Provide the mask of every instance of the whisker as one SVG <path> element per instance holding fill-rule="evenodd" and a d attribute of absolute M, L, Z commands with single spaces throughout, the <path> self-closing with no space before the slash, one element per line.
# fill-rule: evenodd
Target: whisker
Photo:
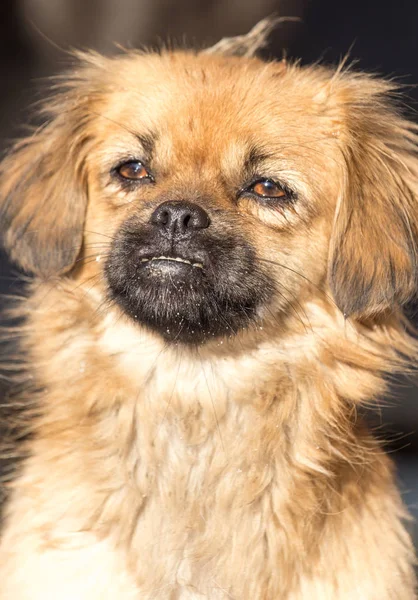
<path fill-rule="evenodd" d="M 92 254 L 85 256 L 81 257 L 75 261 L 74 260 L 74 264 L 76 264 L 80 262 L 85 262 L 83 263 L 88 264 L 94 262 L 100 262 L 97 260 L 100 256 L 100 259 L 105 258 L 105 259 L 109 257 L 110 255 L 109 253 L 103 254 L 104 253 L 100 253 L 96 254 Z"/>
<path fill-rule="evenodd" d="M 292 311 L 295 315 L 296 317 L 304 328 L 306 333 L 307 332 L 308 332 L 306 325 L 303 320 L 297 309 L 293 306 L 291 302 L 290 303 L 290 307 Z M 280 323 L 277 317 L 273 312 L 269 306 L 264 307 L 269 313 L 270 315 L 277 324 L 280 325 Z M 277 291 L 280 295 L 282 297 L 289 303 L 289 299 L 282 293 L 278 290 Z"/>
<path fill-rule="evenodd" d="M 102 242 L 97 242 L 87 243 L 83 243 L 83 249 L 89 248 L 104 247 L 111 248 L 112 246 L 113 245 L 109 242 L 104 241 Z"/>
<path fill-rule="evenodd" d="M 306 281 L 313 286 L 319 291 L 337 308 L 338 307 L 333 298 L 328 294 L 319 286 L 303 274 L 288 266 L 283 264 L 276 261 L 271 260 L 258 257 L 258 260 L 274 265 L 287 270 L 297 275 Z"/>
<path fill-rule="evenodd" d="M 114 124 L 128 132 L 128 133 L 132 135 L 137 139 L 139 134 L 136 132 L 132 130 L 125 125 L 111 118 L 106 115 L 99 113 L 95 111 L 89 110 L 88 113 L 97 117 L 102 118 Z"/>
<path fill-rule="evenodd" d="M 115 238 L 114 236 L 110 236 L 101 232 L 98 232 L 89 230 L 85 230 L 85 233 L 87 233 L 95 235 L 100 235 L 109 239 L 113 241 L 115 240 Z"/>
<path fill-rule="evenodd" d="M 71 291 L 74 292 L 78 290 L 83 287 L 86 283 L 88 283 L 93 280 L 93 279 L 98 278 L 101 276 L 101 273 L 96 273 L 88 278 L 83 280 L 74 287 L 73 287 Z"/>
<path fill-rule="evenodd" d="M 97 306 L 93 312 L 91 317 L 91 321 L 92 323 L 93 319 L 102 317 L 107 311 L 110 308 L 115 305 L 114 301 L 109 297 L 105 297 Z M 115 322 L 115 324 L 118 322 L 121 317 L 121 315 L 119 315 L 119 316 Z"/>
<path fill-rule="evenodd" d="M 279 284 L 282 289 L 283 287 L 285 291 L 289 294 L 290 294 L 293 300 L 296 304 L 300 310 L 307 321 L 312 332 L 313 332 L 313 328 L 308 315 L 307 314 L 305 309 L 296 296 L 293 292 L 282 283 L 280 282 Z M 298 311 L 296 311 L 301 321 L 301 323 L 305 328 L 306 332 L 307 331 L 306 326 L 303 320 L 301 319 Z M 289 299 L 282 293 L 278 290 L 277 290 L 282 296 L 285 300 L 289 301 Z M 294 309 L 296 308 L 292 306 L 293 310 Z"/>

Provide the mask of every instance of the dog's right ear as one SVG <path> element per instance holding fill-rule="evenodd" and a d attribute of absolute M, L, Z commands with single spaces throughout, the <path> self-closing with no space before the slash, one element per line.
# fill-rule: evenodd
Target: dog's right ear
<path fill-rule="evenodd" d="M 90 126 L 94 113 L 91 109 L 93 101 L 100 97 L 104 72 L 109 71 L 108 59 L 94 52 L 73 52 L 76 68 L 60 79 L 56 91 L 45 103 L 41 113 L 48 122 L 13 148 L 0 165 L 0 239 L 13 260 L 29 273 L 44 277 L 65 273 L 74 265 L 82 246 L 84 221 L 87 205 L 87 176 L 85 162 L 90 147 L 94 140 Z"/>
<path fill-rule="evenodd" d="M 84 217 L 86 209 L 86 186 L 83 171 L 81 147 L 84 139 L 78 127 L 78 133 L 72 128 L 63 105 L 63 112 L 54 118 L 47 125 L 16 145 L 0 166 L 0 231 L 4 245 L 13 260 L 26 271 L 43 277 L 68 271 L 74 263 L 80 251 L 82 243 Z"/>

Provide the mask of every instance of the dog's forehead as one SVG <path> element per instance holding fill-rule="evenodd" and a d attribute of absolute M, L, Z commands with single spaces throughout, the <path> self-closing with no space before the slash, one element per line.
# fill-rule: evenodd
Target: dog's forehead
<path fill-rule="evenodd" d="M 293 76 L 288 76 L 284 63 L 276 62 L 266 63 L 258 59 L 200 55 L 179 52 L 163 55 L 137 56 L 121 62 L 116 84 L 108 95 L 106 113 L 108 117 L 134 130 L 145 130 L 162 135 L 169 134 L 173 137 L 183 137 L 189 132 L 195 140 L 199 135 L 202 142 L 210 138 L 213 144 L 232 135 L 263 136 L 278 135 L 290 127 L 295 134 L 299 125 L 301 133 L 306 126 L 306 107 L 311 101 L 300 82 L 296 85 Z"/>

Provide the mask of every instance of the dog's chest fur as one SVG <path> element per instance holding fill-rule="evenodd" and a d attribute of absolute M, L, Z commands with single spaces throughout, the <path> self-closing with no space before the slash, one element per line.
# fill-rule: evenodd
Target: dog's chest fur
<path fill-rule="evenodd" d="M 272 461 L 266 462 L 260 449 L 257 416 L 247 408 L 227 406 L 225 413 L 218 416 L 208 415 L 208 423 L 202 425 L 199 421 L 204 415 L 205 408 L 191 409 L 184 417 L 171 415 L 165 418 L 165 423 L 157 424 L 153 432 L 139 424 L 137 433 L 139 461 L 133 463 L 133 473 L 143 500 L 138 503 L 138 522 L 133 525 L 130 558 L 134 572 L 150 586 L 166 585 L 191 587 L 201 592 L 205 597 L 217 596 L 229 586 L 231 571 L 236 569 L 244 589 L 250 589 L 254 570 L 267 567 L 264 556 L 267 545 L 267 532 L 271 524 L 265 513 L 271 509 L 274 468 Z M 242 448 L 245 437 L 250 443 L 250 448 Z M 150 581 L 149 572 L 154 573 L 154 582 Z"/>
<path fill-rule="evenodd" d="M 169 352 L 158 351 L 150 362 L 146 351 L 116 353 L 112 344 L 122 339 L 125 346 L 127 339 L 118 327 L 116 341 L 108 330 L 101 342 L 107 352 L 112 348 L 119 369 L 126 372 L 135 383 L 136 391 L 120 401 L 110 416 L 106 413 L 101 425 L 105 432 L 108 418 L 112 420 L 115 449 L 122 453 L 117 488 L 100 518 L 102 526 L 109 524 L 116 542 L 127 548 L 127 560 L 145 592 L 150 594 L 161 585 L 183 590 L 186 598 L 191 591 L 202 593 L 204 597 L 222 598 L 231 591 L 240 595 L 266 579 L 270 554 L 274 564 L 288 547 L 271 522 L 272 514 L 284 513 L 282 491 L 289 486 L 282 458 L 287 442 L 286 428 L 280 432 L 282 415 L 270 407 L 269 394 L 286 404 L 285 390 L 276 390 L 277 382 L 254 381 L 251 364 L 243 364 L 239 380 L 229 358 L 215 363 L 202 360 L 191 361 L 180 353 L 174 361 Z M 236 583 L 232 591 L 229 583 L 234 570 Z M 132 519 L 124 522 L 117 517 L 130 514 Z M 259 356 L 243 361 L 264 360 Z M 109 468 L 108 473 L 116 473 L 115 468 Z"/>
<path fill-rule="evenodd" d="M 199 352 L 193 360 L 180 350 L 173 353 L 112 316 L 100 317 L 79 298 L 51 292 L 36 313 L 36 321 L 29 322 L 27 352 L 36 358 L 38 379 L 49 382 L 42 394 L 43 411 L 23 474 L 17 481 L 12 509 L 27 519 L 12 518 L 0 551 L 7 557 L 11 539 L 23 569 L 34 573 L 27 599 L 44 597 L 46 572 L 50 597 L 86 600 L 154 598 L 168 600 L 241 598 L 298 600 L 352 597 L 352 574 L 344 566 L 355 551 L 357 565 L 367 573 L 372 572 L 373 553 L 380 553 L 378 531 L 401 511 L 384 457 L 375 457 L 368 468 L 367 439 L 357 432 L 348 445 L 338 429 L 333 433 L 327 410 L 335 395 L 329 377 L 323 385 L 312 361 L 317 351 L 308 335 L 278 349 L 262 343 L 252 352 L 224 353 L 210 360 Z M 358 582 L 358 597 L 385 598 L 379 572 Z M 401 527 L 392 536 L 391 554 L 380 561 L 384 571 L 408 545 Z M 25 576 L 23 571 L 9 578 L 8 597 L 13 597 L 16 578 Z M 357 543 L 364 532 L 363 519 L 369 520 L 367 528 L 368 542 Z M 393 585 L 397 587 L 402 564 L 394 568 Z M 386 491 L 381 497 L 369 493 L 375 484 Z M 23 521 L 32 522 L 32 531 L 27 533 Z M 361 495 L 363 510 L 357 515 L 357 504 Z M 369 584 L 381 596 L 369 594 Z M 39 595 L 34 585 L 34 580 L 39 581 Z M 65 316 L 57 318 L 65 305 Z"/>

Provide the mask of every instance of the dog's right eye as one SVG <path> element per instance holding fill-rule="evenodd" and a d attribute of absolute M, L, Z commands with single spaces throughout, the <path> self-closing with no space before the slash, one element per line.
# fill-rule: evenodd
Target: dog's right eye
<path fill-rule="evenodd" d="M 118 166 L 115 170 L 118 176 L 126 180 L 133 181 L 142 181 L 144 180 L 149 181 L 153 180 L 151 175 L 144 165 L 139 161 L 128 161 Z"/>

